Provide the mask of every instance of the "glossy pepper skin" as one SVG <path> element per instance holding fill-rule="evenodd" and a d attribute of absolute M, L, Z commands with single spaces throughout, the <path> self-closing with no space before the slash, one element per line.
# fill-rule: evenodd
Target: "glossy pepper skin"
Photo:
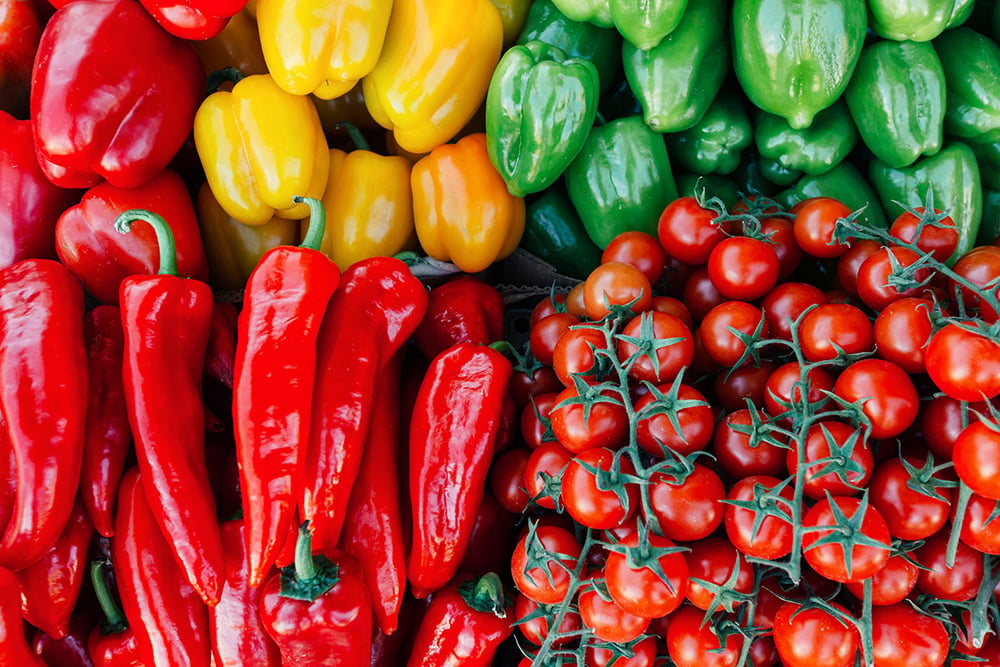
<path fill-rule="evenodd" d="M 56 259 L 55 236 L 56 223 L 60 215 L 79 198 L 79 192 L 57 187 L 48 180 L 40 167 L 35 154 L 30 121 L 16 119 L 6 112 L 0 110 L 0 137 L 4 138 L 0 144 L 0 190 L 6 194 L 0 201 L 0 268 L 5 268 L 21 260 L 30 258 Z M 31 4 L 25 0 L 17 0 L 15 4 Z"/>
<path fill-rule="evenodd" d="M 407 575 L 414 597 L 422 599 L 445 586 L 457 572 L 466 549 L 483 495 L 504 400 L 512 373 L 511 363 L 504 355 L 491 347 L 472 343 L 460 343 L 434 357 L 424 377 L 417 395 L 409 432 L 409 483 L 413 520 L 413 541 L 407 564 Z"/>
<path fill-rule="evenodd" d="M 264 627 L 280 648 L 282 667 L 365 667 L 369 665 L 372 630 L 372 609 L 359 564 L 354 557 L 336 550 L 323 550 L 315 556 L 311 555 L 308 521 L 300 531 L 295 556 L 295 564 L 285 568 L 265 582 L 261 595 L 260 611 Z"/>
<path fill-rule="evenodd" d="M 241 667 L 245 665 L 254 665 L 258 667 L 281 667 L 281 657 L 277 646 L 265 630 L 260 617 L 260 601 L 263 591 L 258 587 L 252 587 L 248 577 L 248 563 L 244 541 L 244 519 L 232 519 L 223 522 L 220 527 L 226 568 L 226 578 L 219 604 L 209 609 L 209 626 L 215 667 Z"/>
<path fill-rule="evenodd" d="M 865 0 L 736 0 L 732 7 L 733 36 L 732 41 L 733 65 L 739 82 L 751 101 L 765 111 L 784 117 L 795 130 L 807 127 L 815 115 L 841 96 L 853 72 L 862 48 L 867 22 Z"/>
<path fill-rule="evenodd" d="M 104 575 L 104 568 L 108 561 L 95 560 L 90 565 L 89 570 L 92 583 L 98 603 L 104 615 L 104 619 L 93 628 L 88 638 L 88 653 L 95 667 L 144 667 L 135 634 L 130 628 L 122 610 L 111 593 Z"/>
<path fill-rule="evenodd" d="M 383 48 L 393 5 L 392 0 L 353 0 L 331 3 L 314 0 L 257 0 L 256 8 L 261 44 L 268 69 L 278 86 L 289 93 L 297 95 L 313 94 L 322 99 L 331 99 L 347 93 L 366 75 L 373 70 Z"/>
<path fill-rule="evenodd" d="M 500 14 L 503 27 L 503 43 L 505 48 L 515 44 L 523 28 L 529 11 L 532 5 L 532 0 L 491 0 L 498 10 Z"/>
<path fill-rule="evenodd" d="M 429 361 L 453 345 L 460 343 L 475 343 L 486 345 L 502 340 L 504 335 L 504 304 L 502 295 L 497 288 L 474 276 L 460 275 L 432 288 L 428 294 L 428 304 L 425 315 L 413 335 L 414 342 Z"/>
<path fill-rule="evenodd" d="M 859 134 L 847 105 L 839 100 L 815 115 L 811 124 L 807 128 L 795 129 L 783 117 L 762 111 L 757 112 L 754 128 L 754 141 L 759 154 L 763 157 L 777 162 L 784 169 L 815 175 L 826 173 L 848 156 L 858 142 Z"/>
<path fill-rule="evenodd" d="M 862 52 L 855 73 L 843 95 L 864 144 L 876 158 L 892 167 L 906 167 L 922 155 L 933 155 L 942 147 L 946 100 L 945 72 L 934 48 L 930 42 L 881 40 L 866 46 Z"/>
<path fill-rule="evenodd" d="M 660 214 L 669 202 L 678 197 L 663 136 L 647 127 L 641 116 L 628 116 L 593 128 L 582 151 L 566 171 L 565 180 L 569 197 L 592 241 L 603 250 L 618 233 L 632 229 L 654 234 Z"/>
<path fill-rule="evenodd" d="M 92 626 L 92 621 L 87 614 L 81 612 L 74 615 L 69 622 L 67 633 L 63 637 L 56 639 L 40 629 L 36 629 L 31 641 L 31 646 L 34 653 L 39 656 L 48 667 L 94 667 L 87 648 L 88 636 Z"/>
<path fill-rule="evenodd" d="M 581 58 L 571 58 L 562 50 L 538 40 L 508 48 L 499 62 L 491 80 L 486 98 L 486 140 L 491 163 L 503 178 L 511 194 L 520 197 L 543 190 L 554 183 L 580 151 L 594 122 L 598 104 L 599 76 L 593 63 Z"/>
<path fill-rule="evenodd" d="M 17 493 L 16 463 L 15 454 L 6 431 L 6 423 L 0 418 L 0 479 L 5 480 L 0 486 L 0 526 L 6 527 L 13 510 Z"/>
<path fill-rule="evenodd" d="M 933 190 L 935 207 L 949 210 L 958 230 L 959 236 L 958 247 L 947 261 L 952 263 L 974 246 L 982 218 L 983 208 L 982 186 L 979 167 L 974 154 L 967 144 L 957 141 L 948 142 L 936 155 L 921 158 L 908 167 L 894 169 L 878 160 L 873 160 L 869 166 L 869 180 L 877 193 L 889 218 L 894 219 L 901 211 L 897 201 L 911 207 L 924 206 L 928 189 Z"/>
<path fill-rule="evenodd" d="M 391 358 L 409 339 L 423 317 L 427 306 L 427 295 L 424 287 L 401 260 L 388 257 L 374 257 L 359 262 L 344 270 L 338 290 L 330 300 L 319 332 L 316 379 L 305 464 L 305 475 L 299 499 L 299 512 L 303 521 L 309 521 L 315 532 L 313 541 L 318 549 L 336 548 L 345 517 L 345 510 L 357 476 L 374 407 L 374 392 L 378 377 Z"/>
<path fill-rule="evenodd" d="M 85 574 L 87 553 L 94 530 L 92 523 L 83 504 L 78 500 L 74 503 L 68 523 L 56 543 L 40 560 L 16 572 L 20 584 L 21 594 L 22 614 L 26 620 L 53 639 L 59 640 L 67 636 L 71 617 L 75 609 Z"/>
<path fill-rule="evenodd" d="M 613 24 L 610 5 L 610 0 L 553 0 L 553 4 L 564 14 L 572 20 L 582 22 L 589 22 L 603 28 L 612 28 Z"/>
<path fill-rule="evenodd" d="M 215 300 L 213 304 L 211 326 L 203 369 L 204 377 L 216 380 L 230 390 L 233 390 L 235 371 L 237 325 L 239 310 L 234 304 Z"/>
<path fill-rule="evenodd" d="M 495 573 L 489 573 L 477 578 L 467 575 L 457 577 L 443 589 L 434 595 L 421 621 L 407 667 L 489 667 L 499 646 L 513 631 L 514 615 L 500 579 Z"/>
<path fill-rule="evenodd" d="M 205 79 L 198 57 L 189 45 L 164 31 L 137 1 L 129 0 L 71 2 L 55 12 L 42 33 L 32 77 L 31 104 L 35 145 L 43 171 L 54 184 L 68 188 L 89 188 L 104 179 L 120 188 L 138 187 L 163 170 L 187 138 L 197 106 L 203 95 Z M 107 98 L 108 82 L 115 82 L 112 104 Z"/>
<path fill-rule="evenodd" d="M 170 220 L 177 250 L 178 271 L 182 276 L 208 279 L 208 267 L 193 205 L 181 177 L 173 170 L 165 169 L 137 188 L 124 189 L 104 181 L 85 192 L 79 203 L 66 209 L 60 216 L 55 229 L 56 248 L 59 258 L 82 283 L 85 290 L 103 304 L 118 305 L 119 284 L 129 275 L 154 273 L 158 270 L 159 254 L 154 230 L 147 224 L 136 225 L 130 235 L 119 234 L 108 223 L 123 212 L 135 208 L 150 210 Z"/>
<path fill-rule="evenodd" d="M 357 129 L 350 125 L 350 135 L 355 145 L 355 150 L 349 151 L 331 149 L 328 181 L 322 200 L 327 213 L 326 229 L 320 249 L 344 269 L 361 260 L 377 256 L 393 256 L 416 245 L 410 177 L 412 165 L 406 158 L 395 155 L 382 155 L 373 151 Z"/>
<path fill-rule="evenodd" d="M 112 546 L 112 560 L 123 609 L 129 626 L 134 633 L 143 664 L 152 667 L 182 666 L 209 667 L 211 661 L 208 610 L 197 592 L 190 586 L 154 516 L 154 511 L 147 499 L 154 494 L 148 488 L 147 479 L 134 466 L 124 473 L 119 493 L 119 503 Z"/>
<path fill-rule="evenodd" d="M 329 302 L 341 279 L 338 266 L 317 249 L 324 225 L 322 206 L 312 199 L 314 208 L 309 236 L 302 246 L 278 246 L 265 254 L 248 281 L 238 325 L 233 406 L 233 413 L 250 582 L 255 588 L 261 585 L 290 529 L 293 512 L 302 487 L 316 373 L 318 332 Z"/>
<path fill-rule="evenodd" d="M 219 34 L 226 26 L 231 17 L 240 12 L 246 4 L 246 0 L 141 0 L 144 7 L 168 33 L 186 40 L 206 40 Z"/>
<path fill-rule="evenodd" d="M 236 81 L 231 91 L 217 90 L 207 97 L 198 109 L 194 121 L 194 142 L 209 185 L 217 201 L 228 214 L 244 224 L 258 225 L 266 223 L 275 215 L 300 220 L 308 215 L 309 208 L 292 200 L 296 196 L 319 198 L 323 193 L 329 167 L 329 151 L 316 108 L 308 97 L 289 94 L 282 90 L 267 73 L 242 77 L 238 73 L 228 72 Z"/>
<path fill-rule="evenodd" d="M 477 273 L 514 252 L 523 233 L 525 204 L 523 199 L 510 194 L 503 179 L 490 162 L 485 133 L 476 133 L 464 137 L 455 143 L 439 146 L 414 165 L 411 174 L 415 228 L 422 249 L 434 259 L 452 262 L 464 272 Z"/>
<path fill-rule="evenodd" d="M 225 576 L 215 503 L 209 483 L 205 457 L 204 410 L 201 389 L 204 360 L 211 326 L 213 295 L 207 283 L 177 276 L 169 224 L 157 214 L 137 209 L 120 213 L 114 224 L 119 231 L 127 233 L 133 220 L 141 219 L 154 227 L 161 253 L 158 274 L 129 276 L 120 284 L 120 303 L 125 345 L 123 376 L 129 421 L 152 512 L 186 578 L 207 604 L 217 604 Z"/>
<path fill-rule="evenodd" d="M 957 9 L 966 3 L 951 0 L 867 0 L 870 26 L 877 36 L 890 40 L 901 41 L 927 42 L 941 34 L 949 26 Z"/>
<path fill-rule="evenodd" d="M 559 273 L 582 280 L 601 263 L 601 251 L 590 238 L 570 200 L 561 180 L 527 203 L 525 229 L 520 245 L 526 250 L 554 267 Z"/>
<path fill-rule="evenodd" d="M 484 99 L 491 76 L 500 58 L 503 41 L 503 27 L 499 12 L 490 0 L 396 0 L 393 5 L 385 42 L 375 67 L 363 80 L 364 99 L 372 117 L 382 126 L 393 131 L 393 136 L 400 147 L 415 154 L 425 153 L 451 139 L 469 122 Z"/>
<path fill-rule="evenodd" d="M 32 651 L 24 635 L 24 628 L 20 608 L 20 595 L 18 579 L 8 568 L 0 567 L 0 660 L 6 665 L 20 665 L 26 667 L 46 667 L 45 663 Z"/>
<path fill-rule="evenodd" d="M 942 65 L 947 86 L 947 106 L 944 119 L 944 132 L 955 138 L 971 142 L 988 143 L 1000 141 L 1000 47 L 991 39 L 967 27 L 959 27 L 941 34 L 933 43 Z"/>
<path fill-rule="evenodd" d="M 654 47 L 677 27 L 681 20 L 689 0 L 609 0 L 611 16 L 614 26 L 627 42 L 640 49 L 648 49 Z"/>
<path fill-rule="evenodd" d="M 29 98 L 31 74 L 34 57 L 41 34 L 41 25 L 32 1 L 28 0 L 3 0 L 0 4 L 0 57 L 0 111 L 19 119 L 27 119 L 29 115 Z"/>
<path fill-rule="evenodd" d="M 75 278 L 57 261 L 28 259 L 0 271 L 0 401 L 10 445 L 15 456 L 16 495 L 12 513 L 0 543 L 0 567 L 18 570 L 38 560 L 56 543 L 70 517 L 79 480 L 85 435 L 87 396 L 87 364 L 82 332 L 84 309 L 83 292 Z"/>
<path fill-rule="evenodd" d="M 686 130 L 666 135 L 668 152 L 674 165 L 700 175 L 715 174 L 729 174 L 736 170 L 740 162 L 743 150 L 749 147 L 754 141 L 754 129 L 740 98 L 733 90 L 721 89 L 698 123 Z"/>
<path fill-rule="evenodd" d="M 827 196 L 842 202 L 853 211 L 865 207 L 858 219 L 867 225 L 886 230 L 889 225 L 879 197 L 865 176 L 851 162 L 843 161 L 825 173 L 815 176 L 806 175 L 797 180 L 791 187 L 775 195 L 776 201 L 789 208 L 810 197 Z"/>
<path fill-rule="evenodd" d="M 647 50 L 639 49 L 626 41 L 622 47 L 622 59 L 626 78 L 632 91 L 640 103 L 646 125 L 658 132 L 678 132 L 690 128 L 701 119 L 715 98 L 730 68 L 730 51 L 728 35 L 729 22 L 726 3 L 721 0 L 689 0 L 679 25 L 654 47 Z"/>
<path fill-rule="evenodd" d="M 403 537 L 403 522 L 400 506 L 400 484 L 398 469 L 400 441 L 400 409 L 401 353 L 396 353 L 380 374 L 376 388 L 372 419 L 356 482 L 352 489 L 341 537 L 341 548 L 357 559 L 372 603 L 374 618 L 380 631 L 390 635 L 396 631 L 406 583 L 406 558 Z"/>

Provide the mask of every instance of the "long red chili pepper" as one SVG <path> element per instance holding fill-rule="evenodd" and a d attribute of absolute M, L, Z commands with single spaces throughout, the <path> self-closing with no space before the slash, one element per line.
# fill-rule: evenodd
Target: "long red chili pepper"
<path fill-rule="evenodd" d="M 201 391 L 201 377 L 211 322 L 213 297 L 210 287 L 201 281 L 176 276 L 171 228 L 160 215 L 135 208 L 116 217 L 115 228 L 124 233 L 130 229 L 133 220 L 143 220 L 155 228 L 161 253 L 159 274 L 151 276 L 130 276 L 121 283 L 119 298 L 125 337 L 125 356 L 123 374 L 130 425 L 135 438 L 139 467 L 146 481 L 151 509 L 188 581 L 208 605 L 217 604 L 225 576 L 215 503 L 209 483 L 205 457 L 204 412 Z"/>
<path fill-rule="evenodd" d="M 103 565 L 109 561 L 93 561 L 90 566 L 91 581 L 99 604 L 106 619 L 93 628 L 88 638 L 88 652 L 95 667 L 144 667 L 135 634 L 129 626 L 121 609 L 111 594 L 103 573 Z"/>
<path fill-rule="evenodd" d="M 222 522 L 221 531 L 226 567 L 226 581 L 219 604 L 210 609 L 209 619 L 215 667 L 243 667 L 249 665 L 256 667 L 281 667 L 281 657 L 278 647 L 264 629 L 259 609 L 262 590 L 250 586 L 244 542 L 244 519 L 235 519 Z"/>
<path fill-rule="evenodd" d="M 113 534 L 113 513 L 118 484 L 131 443 L 131 437 L 122 376 L 124 352 L 124 334 L 120 310 L 116 306 L 100 305 L 88 312 L 84 320 L 84 334 L 88 360 L 89 382 L 86 433 L 80 483 L 80 494 L 98 532 L 108 538 Z"/>
<path fill-rule="evenodd" d="M 74 504 L 70 518 L 62 534 L 53 547 L 38 561 L 16 573 L 21 586 L 22 598 L 22 614 L 27 621 L 54 639 L 63 639 L 67 634 L 71 617 L 76 606 L 86 569 L 87 552 L 95 529 L 86 510 L 78 499 Z"/>
<path fill-rule="evenodd" d="M 57 541 L 70 515 L 79 481 L 85 432 L 87 397 L 87 364 L 82 331 L 84 311 L 83 291 L 76 279 L 57 261 L 26 259 L 0 272 L 0 406 L 6 422 L 8 435 L 16 460 L 16 497 L 12 514 L 0 544 L 0 566 L 18 570 L 39 559 Z"/>
<path fill-rule="evenodd" d="M 148 667 L 209 667 L 211 659 L 208 610 L 198 594 L 186 579 L 167 540 L 161 532 L 148 498 L 154 495 L 146 486 L 149 480 L 134 467 L 124 473 L 120 486 L 114 536 L 112 540 L 112 558 L 123 609 L 130 627 L 135 634 L 144 665 Z"/>
<path fill-rule="evenodd" d="M 426 311 L 427 295 L 424 286 L 401 260 L 389 257 L 374 257 L 356 262 L 344 272 L 339 288 L 330 301 L 319 333 L 317 372 L 304 480 L 299 507 L 302 520 L 311 522 L 315 530 L 314 543 L 318 549 L 336 548 L 345 516 L 345 510 L 358 470 L 371 417 L 376 381 L 384 366 L 409 338 Z"/>
<path fill-rule="evenodd" d="M 408 561 L 408 576 L 414 595 L 421 599 L 448 583 L 456 573 L 466 550 L 483 496 L 504 399 L 512 372 L 512 365 L 505 356 L 489 346 L 464 343 L 450 348 L 433 359 L 418 392 L 409 433 L 410 465 L 410 492 L 413 515 L 413 542 Z"/>
<path fill-rule="evenodd" d="M 19 667 L 46 667 L 45 663 L 36 655 L 32 651 L 25 637 L 20 608 L 20 594 L 18 581 L 14 573 L 4 567 L 0 567 L 0 664 L 7 665 L 15 665 Z"/>
<path fill-rule="evenodd" d="M 387 635 L 395 632 L 406 582 L 406 559 L 403 541 L 398 468 L 401 358 L 398 352 L 381 373 L 376 389 L 372 419 L 359 471 L 346 511 L 346 517 L 341 537 L 342 547 L 360 562 L 372 602 L 375 618 L 381 631 Z"/>
<path fill-rule="evenodd" d="M 251 586 L 261 585 L 291 527 L 291 519 L 301 491 L 316 374 L 317 340 L 324 314 L 341 278 L 337 265 L 318 249 L 323 236 L 325 216 L 321 202 L 308 198 L 312 213 L 308 235 L 300 247 L 280 246 L 269 250 L 261 259 L 247 282 L 237 338 L 233 414 L 244 514 Z"/>

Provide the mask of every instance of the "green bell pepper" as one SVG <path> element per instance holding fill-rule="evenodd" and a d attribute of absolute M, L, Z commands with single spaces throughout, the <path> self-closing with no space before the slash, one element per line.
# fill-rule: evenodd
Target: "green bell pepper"
<path fill-rule="evenodd" d="M 664 138 L 647 127 L 640 115 L 617 119 L 593 128 L 581 152 L 564 173 L 568 194 L 590 238 L 602 251 L 621 231 L 640 230 L 655 236 L 659 218 L 668 203 L 678 197 Z"/>
<path fill-rule="evenodd" d="M 980 170 L 983 187 L 996 190 L 1000 190 L 1000 142 L 992 143 L 969 143 L 970 148 L 972 149 L 976 157 Z"/>
<path fill-rule="evenodd" d="M 621 64 L 621 50 L 622 38 L 615 29 L 601 28 L 589 22 L 573 21 L 557 9 L 551 0 L 534 0 L 528 12 L 524 25 L 518 39 L 518 44 L 522 45 L 533 40 L 539 40 L 561 49 L 571 58 L 580 58 L 591 61 L 598 71 L 600 82 L 600 95 L 604 95 L 614 83 Z"/>
<path fill-rule="evenodd" d="M 610 4 L 609 0 L 552 0 L 556 7 L 566 16 L 572 20 L 582 22 L 589 22 L 601 28 L 609 28 L 613 27 Z"/>
<path fill-rule="evenodd" d="M 641 106 L 631 90 L 622 72 L 611 90 L 600 99 L 598 114 L 606 121 L 627 116 L 639 115 L 643 112 Z"/>
<path fill-rule="evenodd" d="M 564 184 L 561 180 L 527 203 L 525 228 L 520 245 L 529 252 L 552 265 L 559 273 L 583 280 L 601 263 L 602 252 L 589 237 L 566 192 Z"/>
<path fill-rule="evenodd" d="M 645 121 L 649 127 L 658 132 L 678 132 L 691 128 L 701 119 L 716 96 L 730 68 L 730 58 L 728 32 L 728 14 L 724 0 L 689 0 L 681 23 L 655 47 L 648 50 L 640 49 L 625 41 L 622 46 L 622 60 L 626 77 L 632 90 L 642 105 Z"/>
<path fill-rule="evenodd" d="M 946 99 L 945 72 L 932 44 L 928 42 L 882 40 L 871 43 L 864 48 L 854 74 L 844 94 L 848 108 L 864 143 L 876 158 L 893 167 L 907 167 L 922 155 L 933 155 L 942 147 Z"/>
<path fill-rule="evenodd" d="M 924 206 L 928 189 L 932 189 L 936 208 L 949 210 L 959 232 L 958 246 L 949 261 L 954 261 L 974 246 L 983 214 L 983 198 L 980 171 L 974 154 L 967 144 L 956 141 L 946 144 L 936 155 L 919 158 L 911 167 L 893 168 L 878 160 L 873 160 L 869 166 L 869 178 L 887 212 L 893 220 L 902 210 L 895 200 L 912 207 Z"/>
<path fill-rule="evenodd" d="M 877 35 L 886 39 L 900 41 L 914 41 L 923 42 L 932 40 L 944 31 L 952 19 L 957 3 L 953 0 L 868 0 L 870 26 Z"/>
<path fill-rule="evenodd" d="M 753 142 L 753 129 L 740 97 L 732 90 L 722 89 L 699 122 L 687 130 L 665 135 L 669 154 L 675 166 L 703 175 L 713 173 L 728 174 L 734 172 L 740 162 L 741 152 Z"/>
<path fill-rule="evenodd" d="M 803 174 L 802 170 L 789 167 L 778 160 L 760 155 L 758 155 L 756 160 L 757 168 L 764 179 L 777 186 L 786 187 L 796 182 Z"/>
<path fill-rule="evenodd" d="M 933 43 L 943 67 L 947 89 L 947 103 L 944 120 L 945 134 L 972 142 L 991 143 L 1000 141 L 1000 46 L 990 38 L 966 27 L 960 27 L 942 33 Z"/>
<path fill-rule="evenodd" d="M 743 89 L 751 101 L 765 111 L 783 117 L 795 130 L 808 127 L 817 113 L 829 106 L 841 96 L 853 72 L 862 48 L 867 24 L 865 0 L 735 0 L 733 7 L 733 61 L 736 74 Z"/>
<path fill-rule="evenodd" d="M 888 223 L 879 198 L 860 171 L 850 161 L 843 161 L 827 172 L 817 176 L 808 175 L 803 177 L 792 187 L 776 195 L 774 199 L 787 208 L 791 207 L 808 198 L 822 196 L 830 197 L 842 202 L 853 211 L 865 206 L 863 213 L 859 217 L 859 221 L 869 226 L 884 229 L 888 228 Z"/>
<path fill-rule="evenodd" d="M 683 16 L 688 0 L 610 0 L 611 17 L 614 25 L 626 41 L 640 49 L 648 49 L 655 46 L 678 26 Z"/>
<path fill-rule="evenodd" d="M 504 179 L 511 194 L 518 197 L 543 190 L 555 181 L 578 154 L 592 127 L 597 112 L 599 80 L 597 70 L 591 62 L 580 58 L 570 58 L 561 49 L 535 39 L 524 45 L 516 45 L 506 51 L 494 71 L 488 90 L 485 105 L 485 128 L 490 161 Z"/>
<path fill-rule="evenodd" d="M 977 245 L 996 245 L 1000 238 L 1000 189 L 984 188 L 983 193 L 983 215 L 980 227 L 977 236 Z"/>
<path fill-rule="evenodd" d="M 775 161 L 785 169 L 815 175 L 825 173 L 841 162 L 851 152 L 858 140 L 858 132 L 845 103 L 839 100 L 828 107 L 818 112 L 809 126 L 801 129 L 793 128 L 783 117 L 761 111 L 756 114 L 756 123 L 754 129 L 754 141 L 760 155 L 764 158 Z"/>

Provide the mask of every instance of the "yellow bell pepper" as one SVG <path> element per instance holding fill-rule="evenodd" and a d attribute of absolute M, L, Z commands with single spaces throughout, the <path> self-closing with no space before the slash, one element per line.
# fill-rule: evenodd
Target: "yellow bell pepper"
<path fill-rule="evenodd" d="M 453 263 L 465 273 L 475 273 L 512 254 L 520 242 L 525 227 L 525 204 L 523 199 L 510 194 L 503 179 L 489 161 L 485 132 L 466 136 L 455 143 L 438 146 L 413 166 L 411 178 L 416 232 L 422 249 L 432 258 Z"/>
<path fill-rule="evenodd" d="M 292 95 L 280 89 L 268 74 L 246 76 L 235 84 L 231 92 L 217 91 L 208 96 L 197 111 L 194 123 L 194 141 L 209 185 L 222 208 L 234 218 L 245 224 L 265 224 L 275 215 L 298 220 L 309 215 L 308 205 L 293 202 L 293 196 L 320 198 L 325 188 L 329 169 L 329 150 L 316 109 L 309 97 Z"/>
<path fill-rule="evenodd" d="M 262 47 L 269 71 L 279 87 L 292 94 L 303 95 L 311 93 L 322 99 L 331 99 L 347 93 L 359 80 L 374 68 L 382 49 L 393 4 L 391 0 L 258 0 L 256 10 Z"/>
<path fill-rule="evenodd" d="M 452 139 L 472 117 L 483 100 L 502 51 L 503 27 L 499 11 L 490 0 L 395 0 L 383 49 L 375 68 L 362 80 L 365 101 L 372 116 L 383 127 L 393 130 L 397 143 L 409 153 L 424 153 Z"/>
<path fill-rule="evenodd" d="M 267 73 L 267 67 L 261 47 L 257 23 L 253 15 L 245 8 L 230 19 L 225 28 L 217 35 L 206 40 L 189 40 L 197 53 L 207 74 L 226 67 L 234 67 L 245 75 L 260 74 Z"/>
<path fill-rule="evenodd" d="M 416 246 L 410 178 L 412 164 L 403 157 L 382 155 L 372 152 L 356 128 L 349 128 L 357 149 L 350 152 L 331 148 L 329 177 L 325 193 L 322 200 L 326 210 L 326 226 L 320 249 L 326 254 L 343 270 L 360 260 L 377 256 L 390 256 Z"/>
<path fill-rule="evenodd" d="M 262 225 L 246 225 L 229 216 L 218 203 L 207 183 L 202 183 L 197 197 L 196 210 L 202 241 L 209 266 L 210 283 L 216 291 L 242 290 L 261 257 L 271 248 L 281 245 L 297 245 L 300 241 L 300 222 L 276 217 Z"/>

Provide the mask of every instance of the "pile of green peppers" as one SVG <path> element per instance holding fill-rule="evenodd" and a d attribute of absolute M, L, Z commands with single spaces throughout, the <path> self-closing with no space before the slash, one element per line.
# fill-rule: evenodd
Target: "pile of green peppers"
<path fill-rule="evenodd" d="M 491 81 L 486 104 L 486 131 L 491 160 L 515 195 L 527 197 L 527 224 L 522 246 L 567 275 L 583 278 L 600 262 L 601 252 L 616 235 L 629 229 L 655 233 L 660 213 L 671 199 L 692 193 L 698 180 L 730 206 L 741 195 L 760 192 L 789 207 L 810 196 L 829 195 L 862 212 L 865 221 L 883 228 L 907 206 L 922 206 L 930 190 L 937 207 L 949 209 L 961 232 L 957 256 L 978 242 L 992 243 L 1000 233 L 1000 3 L 989 0 L 929 0 L 923 3 L 894 0 L 534 0 L 517 42 L 504 53 Z"/>

